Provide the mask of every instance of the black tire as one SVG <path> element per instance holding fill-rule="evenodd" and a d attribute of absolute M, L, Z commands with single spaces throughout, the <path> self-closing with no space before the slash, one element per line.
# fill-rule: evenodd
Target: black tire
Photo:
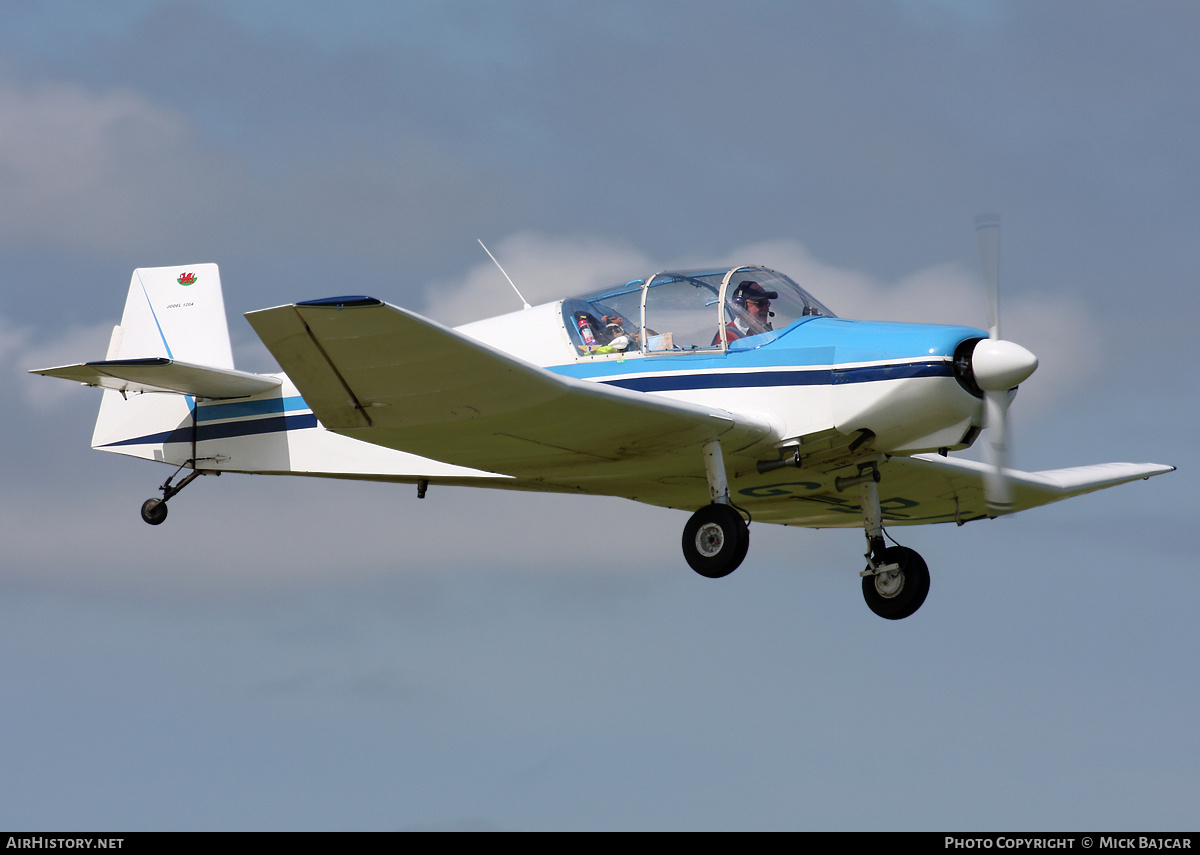
<path fill-rule="evenodd" d="M 916 612 L 926 599 L 930 585 L 930 576 L 926 563 L 917 552 L 907 547 L 895 546 L 884 550 L 882 558 L 885 563 L 896 563 L 900 566 L 898 580 L 883 579 L 879 576 L 864 576 L 862 580 L 863 594 L 869 608 L 877 615 L 886 619 L 897 620 L 905 618 Z M 894 581 L 900 582 L 898 587 L 887 584 Z"/>
<path fill-rule="evenodd" d="M 708 578 L 720 578 L 728 575 L 737 569 L 747 554 L 749 543 L 749 528 L 738 512 L 728 505 L 714 503 L 702 508 L 692 515 L 685 527 L 682 540 L 683 552 L 689 566 L 699 574 Z"/>
<path fill-rule="evenodd" d="M 159 525 L 164 522 L 167 517 L 168 511 L 168 507 L 165 501 L 156 498 L 152 498 L 145 501 L 141 508 L 141 516 L 144 521 L 151 525 Z"/>

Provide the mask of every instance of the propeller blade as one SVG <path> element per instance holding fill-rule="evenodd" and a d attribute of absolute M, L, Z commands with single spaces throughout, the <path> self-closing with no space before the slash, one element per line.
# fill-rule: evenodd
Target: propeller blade
<path fill-rule="evenodd" d="M 977 215 L 976 223 L 981 265 L 988 305 L 989 321 L 989 339 L 978 343 L 972 355 L 972 369 L 977 384 L 984 394 L 984 426 L 986 430 L 984 458 L 990 469 L 984 483 L 985 498 L 991 515 L 1007 513 L 1013 509 L 1012 488 L 1006 473 L 1009 463 L 1009 433 L 1007 413 L 1012 389 L 1031 376 L 1038 366 L 1038 359 L 1024 347 L 1001 339 L 999 300 L 999 270 L 1000 218 L 997 213 Z"/>
<path fill-rule="evenodd" d="M 1013 504 L 1011 486 L 1005 472 L 1008 467 L 1007 411 L 1010 398 L 1008 390 L 987 390 L 984 394 L 986 431 L 984 449 L 984 462 L 991 467 L 984 480 L 984 492 L 989 511 L 993 515 L 999 515 L 1011 511 Z"/>
<path fill-rule="evenodd" d="M 989 339 L 1000 340 L 998 281 L 999 270 L 1000 218 L 997 213 L 977 215 L 976 220 L 976 229 L 978 237 L 981 265 L 988 304 L 989 320 Z"/>
<path fill-rule="evenodd" d="M 977 384 L 984 394 L 984 425 L 985 429 L 984 460 L 991 468 L 985 482 L 985 496 L 990 512 L 995 516 L 1012 510 L 1011 488 L 1005 471 L 1008 467 L 1008 427 L 1007 412 L 1012 397 L 1011 390 L 1030 377 L 1038 366 L 1038 358 L 1025 348 L 1013 342 L 989 339 L 978 343 L 972 354 L 972 370 Z"/>

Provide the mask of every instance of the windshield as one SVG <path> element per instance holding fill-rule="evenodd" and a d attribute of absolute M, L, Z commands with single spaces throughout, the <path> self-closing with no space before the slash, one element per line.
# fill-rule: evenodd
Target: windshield
<path fill-rule="evenodd" d="M 731 269 L 660 272 L 646 280 L 639 279 L 563 302 L 563 319 L 569 335 L 580 354 L 629 353 L 673 353 L 728 349 L 732 343 L 748 339 L 737 348 L 758 346 L 753 337 L 781 330 L 806 316 L 834 317 L 833 313 L 785 275 L 762 267 L 740 267 Z"/>

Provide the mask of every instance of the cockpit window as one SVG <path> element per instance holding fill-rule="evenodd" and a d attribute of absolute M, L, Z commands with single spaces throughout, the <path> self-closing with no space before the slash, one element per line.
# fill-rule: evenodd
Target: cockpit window
<path fill-rule="evenodd" d="M 564 323 L 575 346 L 582 353 L 640 352 L 642 348 L 640 332 L 644 280 L 634 280 L 624 285 L 591 294 L 584 297 L 563 300 L 563 313 Z"/>
<path fill-rule="evenodd" d="M 651 278 L 645 291 L 646 351 L 689 351 L 722 347 L 717 335 L 721 284 L 723 273 L 660 273 Z"/>
<path fill-rule="evenodd" d="M 726 338 L 731 341 L 784 329 L 801 318 L 815 316 L 836 317 L 831 311 L 784 275 L 764 268 L 737 268 L 727 275 L 725 294 L 726 322 Z"/>
<path fill-rule="evenodd" d="M 679 353 L 752 347 L 770 339 L 757 340 L 753 337 L 777 331 L 809 316 L 834 317 L 833 313 L 786 276 L 760 266 L 729 269 L 660 272 L 646 280 L 637 280 L 563 302 L 563 320 L 568 333 L 580 354 L 629 353 Z"/>

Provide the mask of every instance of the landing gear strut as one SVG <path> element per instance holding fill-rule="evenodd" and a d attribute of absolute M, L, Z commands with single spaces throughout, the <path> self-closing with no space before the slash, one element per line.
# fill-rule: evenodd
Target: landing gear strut
<path fill-rule="evenodd" d="M 161 525 L 167 517 L 168 513 L 167 501 L 189 484 L 197 477 L 205 473 L 193 468 L 192 472 L 176 485 L 172 485 L 172 481 L 182 470 L 190 465 L 194 466 L 195 460 L 188 460 L 177 469 L 159 488 L 163 494 L 162 498 L 149 498 L 141 505 L 141 518 L 150 525 Z"/>
<path fill-rule="evenodd" d="M 893 620 L 903 619 L 915 613 L 923 603 L 929 591 L 930 577 L 926 563 L 916 551 L 902 546 L 886 547 L 883 534 L 882 513 L 879 501 L 878 488 L 879 472 L 874 464 L 861 468 L 859 476 L 839 480 L 839 490 L 857 484 L 860 489 L 860 501 L 868 545 L 866 569 L 861 573 L 864 598 L 869 608 L 878 616 Z"/>
<path fill-rule="evenodd" d="M 711 502 L 694 513 L 686 525 L 683 534 L 682 545 L 685 558 L 694 571 L 708 578 L 721 578 L 735 571 L 747 554 L 749 543 L 749 529 L 741 515 L 730 503 L 728 486 L 719 439 L 705 443 L 703 450 Z"/>

